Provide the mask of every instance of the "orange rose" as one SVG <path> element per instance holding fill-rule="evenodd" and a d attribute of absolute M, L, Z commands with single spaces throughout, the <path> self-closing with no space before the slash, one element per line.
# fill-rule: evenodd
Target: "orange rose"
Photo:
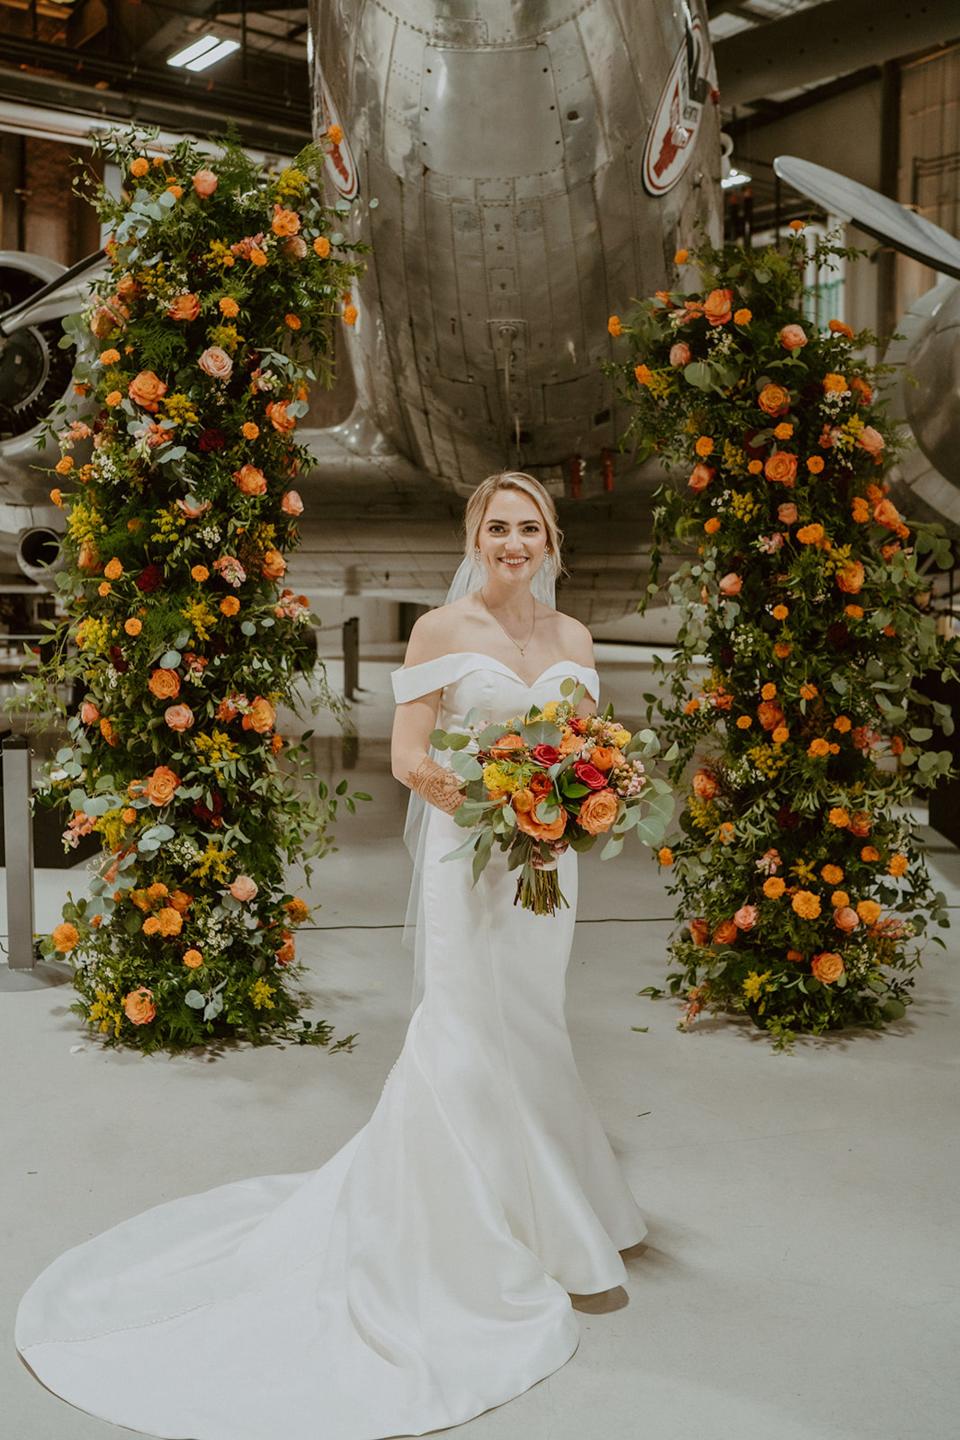
<path fill-rule="evenodd" d="M 789 324 L 782 327 L 779 333 L 780 344 L 789 351 L 795 350 L 807 344 L 807 337 L 802 327 L 797 324 Z"/>
<path fill-rule="evenodd" d="M 849 906 L 841 906 L 834 909 L 834 925 L 845 933 L 849 933 L 859 927 L 860 921 L 856 912 Z"/>
<path fill-rule="evenodd" d="M 718 944 L 730 945 L 737 939 L 738 931 L 737 925 L 733 919 L 727 919 L 719 924 L 714 931 L 713 936 L 713 943 Z"/>
<path fill-rule="evenodd" d="M 733 291 L 729 289 L 714 289 L 707 296 L 703 304 L 703 314 L 711 325 L 725 324 L 731 319 L 732 309 Z"/>
<path fill-rule="evenodd" d="M 837 952 L 820 952 L 812 957 L 811 964 L 812 975 L 825 984 L 834 983 L 844 971 L 843 959 Z"/>
<path fill-rule="evenodd" d="M 286 406 L 288 402 L 284 401 L 270 401 L 266 407 L 266 414 L 274 429 L 280 433 L 287 433 L 294 429 L 296 424 L 296 418 L 288 415 Z"/>
<path fill-rule="evenodd" d="M 160 402 L 167 391 L 167 385 L 151 370 L 146 370 L 141 372 L 130 381 L 128 387 L 128 395 L 140 408 L 154 414 L 158 410 Z"/>
<path fill-rule="evenodd" d="M 699 947 L 707 946 L 710 940 L 710 931 L 706 920 L 700 918 L 689 921 L 689 926 L 693 943 Z"/>
<path fill-rule="evenodd" d="M 261 573 L 264 578 L 275 580 L 281 579 L 287 568 L 286 562 L 280 552 L 274 549 L 269 549 L 265 552 L 261 565 Z"/>
<path fill-rule="evenodd" d="M 784 713 L 781 707 L 775 701 L 762 701 L 757 708 L 757 715 L 761 725 L 766 731 L 773 731 L 781 724 L 784 718 Z"/>
<path fill-rule="evenodd" d="M 850 816 L 850 827 L 851 833 L 861 838 L 865 838 L 870 832 L 871 826 L 871 820 L 870 816 L 867 812 L 857 811 Z"/>
<path fill-rule="evenodd" d="M 829 320 L 828 324 L 828 328 L 831 332 L 842 335 L 848 338 L 852 339 L 855 333 L 850 326 L 838 319 L 834 318 Z"/>
<path fill-rule="evenodd" d="M 290 236 L 298 233 L 301 223 L 299 215 L 294 211 L 285 208 L 279 204 L 275 204 L 271 228 L 276 236 Z"/>
<path fill-rule="evenodd" d="M 781 386 L 773 383 L 766 383 L 758 394 L 758 406 L 767 414 L 773 418 L 786 412 L 790 405 L 790 396 L 788 390 Z"/>
<path fill-rule="evenodd" d="M 852 560 L 846 563 L 837 573 L 835 577 L 837 586 L 844 594 L 856 594 L 860 592 L 865 580 L 865 569 L 861 562 Z"/>
<path fill-rule="evenodd" d="M 167 313 L 168 317 L 177 321 L 194 321 L 200 313 L 200 303 L 196 294 L 186 293 L 176 297 L 168 308 Z"/>
<path fill-rule="evenodd" d="M 180 784 L 180 779 L 169 767 L 161 765 L 155 768 L 144 784 L 144 792 L 150 803 L 162 807 L 169 803 Z"/>
<path fill-rule="evenodd" d="M 615 765 L 622 763 L 624 759 L 622 751 L 617 746 L 602 746 L 596 745 L 590 755 L 590 762 L 600 771 L 608 771 Z"/>
<path fill-rule="evenodd" d="M 781 451 L 773 451 L 767 459 L 764 465 L 764 474 L 770 483 L 781 483 L 788 487 L 794 487 L 797 470 L 797 456 L 791 452 Z"/>
<path fill-rule="evenodd" d="M 229 886 L 230 894 L 238 901 L 244 903 L 250 901 L 257 895 L 259 887 L 255 881 L 249 875 L 241 874 L 234 879 Z"/>
<path fill-rule="evenodd" d="M 883 499 L 874 507 L 873 516 L 874 520 L 882 526 L 895 531 L 902 522 L 902 518 L 894 505 L 888 499 Z"/>
<path fill-rule="evenodd" d="M 550 841 L 560 838 L 564 831 L 567 819 L 567 813 L 565 809 L 561 808 L 555 820 L 548 823 L 542 822 L 536 817 L 535 808 L 524 811 L 515 811 L 518 829 L 534 838 Z"/>
<path fill-rule="evenodd" d="M 302 499 L 298 491 L 291 490 L 284 493 L 281 499 L 280 506 L 282 513 L 292 517 L 296 517 L 302 514 L 304 507 Z"/>
<path fill-rule="evenodd" d="M 190 707 L 185 704 L 180 704 L 168 707 L 164 713 L 164 719 L 169 728 L 176 732 L 182 732 L 194 726 L 194 716 Z"/>
<path fill-rule="evenodd" d="M 148 682 L 148 689 L 157 699 L 172 699 L 178 696 L 180 691 L 180 677 L 174 669 L 158 668 L 153 671 Z"/>
<path fill-rule="evenodd" d="M 125 997 L 123 1005 L 124 1012 L 129 1020 L 136 1025 L 148 1024 L 155 1018 L 156 1010 L 152 997 L 152 991 L 146 987 L 138 987 Z"/>
<path fill-rule="evenodd" d="M 261 469 L 249 463 L 243 465 L 234 475 L 235 484 L 242 494 L 250 496 L 259 496 L 265 494 L 267 489 L 267 481 Z"/>
<path fill-rule="evenodd" d="M 61 953 L 67 953 L 77 945 L 80 937 L 77 929 L 71 922 L 63 922 L 54 927 L 51 933 L 51 939 L 56 950 Z"/>
<path fill-rule="evenodd" d="M 695 773 L 692 782 L 692 788 L 697 797 L 704 800 L 711 800 L 717 793 L 719 788 L 717 780 L 711 772 L 704 770 L 700 770 Z"/>
<path fill-rule="evenodd" d="M 697 492 L 704 490 L 710 482 L 716 472 L 714 468 L 699 461 L 693 468 L 688 481 L 688 487 Z"/>
<path fill-rule="evenodd" d="M 273 728 L 276 722 L 276 712 L 274 707 L 269 701 L 262 697 L 256 697 L 243 717 L 242 724 L 243 729 L 252 730 L 259 734 L 266 734 Z"/>
<path fill-rule="evenodd" d="M 620 802 L 612 790 L 606 788 L 591 793 L 584 798 L 578 816 L 578 824 L 590 834 L 604 833 L 610 829 L 616 820 Z"/>
<path fill-rule="evenodd" d="M 185 914 L 192 902 L 192 897 L 184 891 L 176 890 L 169 897 L 169 904 L 181 914 Z"/>

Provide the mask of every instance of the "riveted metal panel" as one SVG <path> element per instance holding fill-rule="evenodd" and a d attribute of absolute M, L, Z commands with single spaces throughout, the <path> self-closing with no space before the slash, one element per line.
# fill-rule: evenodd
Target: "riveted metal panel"
<path fill-rule="evenodd" d="M 447 202 L 428 193 L 424 195 L 424 243 L 430 278 L 431 307 L 435 320 L 436 365 L 439 372 L 453 376 L 462 376 L 465 364 L 459 314 L 460 305 L 456 271 L 451 262 L 453 247 L 452 211 Z"/>
<path fill-rule="evenodd" d="M 422 132 L 424 163 L 443 172 L 484 178 L 500 178 L 552 169 L 562 145 L 557 118 L 546 50 L 537 46 L 491 50 L 456 50 L 428 46 L 424 56 Z"/>
<path fill-rule="evenodd" d="M 395 32 L 386 87 L 384 126 L 384 155 L 394 171 L 413 180 L 419 172 L 422 160 L 420 133 L 420 98 L 424 45 L 422 34 L 399 25 Z"/>

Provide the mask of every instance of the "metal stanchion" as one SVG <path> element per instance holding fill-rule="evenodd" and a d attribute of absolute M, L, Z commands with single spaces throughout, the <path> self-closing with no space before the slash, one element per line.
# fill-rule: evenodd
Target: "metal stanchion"
<path fill-rule="evenodd" d="M 353 616 L 343 622 L 342 631 L 342 641 L 344 672 L 344 694 L 347 701 L 352 701 L 359 686 L 359 617 Z"/>
<path fill-rule="evenodd" d="M 31 754 L 26 737 L 12 734 L 3 740 L 2 748 L 3 812 L 9 968 L 16 970 L 31 970 L 34 965 L 34 868 L 32 816 L 30 807 L 31 791 Z"/>

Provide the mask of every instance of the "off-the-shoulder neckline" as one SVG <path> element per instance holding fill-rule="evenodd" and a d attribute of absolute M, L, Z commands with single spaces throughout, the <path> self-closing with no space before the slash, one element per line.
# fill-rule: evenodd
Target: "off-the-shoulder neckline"
<path fill-rule="evenodd" d="M 500 669 L 517 680 L 527 689 L 532 689 L 551 672 L 563 666 L 571 666 L 579 670 L 588 672 L 594 676 L 598 673 L 594 667 L 586 666 L 571 659 L 563 659 L 553 663 L 540 673 L 532 682 L 528 682 L 504 662 L 483 652 L 456 651 L 417 664 L 399 667 L 398 673 L 415 671 L 445 659 L 463 657 L 479 658 Z"/>

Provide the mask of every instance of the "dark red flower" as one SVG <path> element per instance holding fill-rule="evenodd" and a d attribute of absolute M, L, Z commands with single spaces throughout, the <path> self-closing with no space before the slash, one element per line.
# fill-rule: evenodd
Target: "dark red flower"
<path fill-rule="evenodd" d="M 586 730 L 586 722 L 583 717 L 573 716 L 566 721 L 567 726 L 576 734 L 583 735 Z"/>
<path fill-rule="evenodd" d="M 531 756 L 537 763 L 545 767 L 549 767 L 556 764 L 560 758 L 560 751 L 555 747 L 548 744 L 540 744 L 532 749 Z"/>
<path fill-rule="evenodd" d="M 213 828 L 219 828 L 224 824 L 221 814 L 223 807 L 223 801 L 219 791 L 213 789 L 212 794 L 213 805 L 212 809 L 199 800 L 193 804 L 193 814 Z"/>
<path fill-rule="evenodd" d="M 139 590 L 145 594 L 155 592 L 164 582 L 164 572 L 159 565 L 151 563 L 147 565 L 137 578 L 136 583 Z"/>
<path fill-rule="evenodd" d="M 198 447 L 201 452 L 217 451 L 224 448 L 227 443 L 227 436 L 222 430 L 216 427 L 212 427 L 203 430 L 200 434 L 198 441 Z"/>
<path fill-rule="evenodd" d="M 598 769 L 588 761 L 576 761 L 572 767 L 573 772 L 579 780 L 593 790 L 603 789 L 607 783 L 607 777 Z"/>
<path fill-rule="evenodd" d="M 124 658 L 122 650 L 118 645 L 112 645 L 109 651 L 111 662 L 115 670 L 121 674 L 126 673 L 129 669 L 129 662 Z"/>

